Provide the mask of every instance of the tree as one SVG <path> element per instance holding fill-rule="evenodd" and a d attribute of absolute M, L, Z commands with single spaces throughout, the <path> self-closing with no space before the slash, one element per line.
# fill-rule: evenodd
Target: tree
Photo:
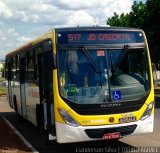
<path fill-rule="evenodd" d="M 107 22 L 108 25 L 113 26 L 131 27 L 140 28 L 144 30 L 148 39 L 149 46 L 151 54 L 151 57 L 152 61 L 158 63 L 156 62 L 160 60 L 160 52 L 159 54 L 160 48 L 160 7 L 160 1 L 158 0 L 147 0 L 145 4 L 144 4 L 141 2 L 138 3 L 135 1 L 132 6 L 131 11 L 130 13 L 126 14 L 122 13 L 124 14 L 119 15 L 116 13 L 114 13 L 114 16 L 108 19 Z"/>

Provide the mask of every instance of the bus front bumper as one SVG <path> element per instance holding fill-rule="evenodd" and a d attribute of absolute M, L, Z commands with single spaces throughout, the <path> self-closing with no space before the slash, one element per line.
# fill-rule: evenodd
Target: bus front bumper
<path fill-rule="evenodd" d="M 149 117 L 143 121 L 139 120 L 140 121 L 135 122 L 120 124 L 112 125 L 94 126 L 82 126 L 76 127 L 68 126 L 68 125 L 56 122 L 56 128 L 57 142 L 60 143 L 66 143 L 77 142 L 88 141 L 99 140 L 103 140 L 103 135 L 109 133 L 120 132 L 122 137 L 124 137 L 128 135 L 135 135 L 143 133 L 148 133 L 153 132 L 153 116 L 151 116 Z"/>

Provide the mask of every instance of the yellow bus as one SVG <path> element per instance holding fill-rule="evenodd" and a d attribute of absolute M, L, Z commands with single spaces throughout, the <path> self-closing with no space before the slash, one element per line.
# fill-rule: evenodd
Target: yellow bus
<path fill-rule="evenodd" d="M 16 111 L 19 120 L 24 119 L 28 120 L 40 129 L 46 135 L 49 140 L 54 139 L 59 143 L 65 143 L 98 140 L 118 139 L 130 135 L 153 132 L 154 110 L 154 96 L 152 72 L 149 51 L 145 34 L 141 29 L 130 28 L 96 27 L 75 27 L 73 28 L 59 28 L 53 29 L 41 36 L 6 55 L 6 77 L 8 81 L 8 97 L 10 106 Z"/>

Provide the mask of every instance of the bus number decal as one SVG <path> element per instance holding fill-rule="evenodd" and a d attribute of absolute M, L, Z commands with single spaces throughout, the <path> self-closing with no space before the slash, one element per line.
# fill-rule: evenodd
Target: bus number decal
<path fill-rule="evenodd" d="M 81 34 L 68 34 L 68 41 L 79 41 L 81 37 Z"/>

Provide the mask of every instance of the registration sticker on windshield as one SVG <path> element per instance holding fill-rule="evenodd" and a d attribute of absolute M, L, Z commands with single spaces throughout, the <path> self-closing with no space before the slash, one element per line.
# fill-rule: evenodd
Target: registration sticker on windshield
<path fill-rule="evenodd" d="M 105 56 L 105 51 L 103 50 L 97 50 L 97 56 Z"/>
<path fill-rule="evenodd" d="M 112 96 L 113 100 L 121 100 L 121 92 L 119 91 L 112 91 Z"/>

